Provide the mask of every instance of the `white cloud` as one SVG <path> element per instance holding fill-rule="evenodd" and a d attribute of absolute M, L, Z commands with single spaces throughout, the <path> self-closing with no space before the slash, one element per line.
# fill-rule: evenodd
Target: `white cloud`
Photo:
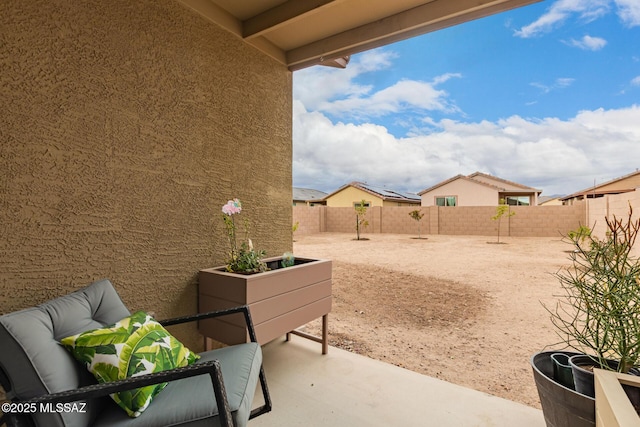
<path fill-rule="evenodd" d="M 640 86 L 640 76 L 637 76 L 631 80 L 631 84 L 634 86 Z"/>
<path fill-rule="evenodd" d="M 640 25 L 640 2 L 637 0 L 615 0 L 618 10 L 618 14 L 623 22 L 627 25 L 631 27 Z"/>
<path fill-rule="evenodd" d="M 565 43 L 570 46 L 577 47 L 584 50 L 589 50 L 596 51 L 604 48 L 607 43 L 607 40 L 597 37 L 592 37 L 586 34 L 582 39 L 578 40 L 572 39 Z"/>
<path fill-rule="evenodd" d="M 557 0 L 548 8 L 546 13 L 541 16 L 534 22 L 515 31 L 515 35 L 524 38 L 534 37 L 551 31 L 564 23 L 571 16 L 576 15 L 583 21 L 590 22 L 606 15 L 609 11 L 610 0 Z M 633 2 L 638 0 L 617 0 L 620 2 L 624 1 Z"/>
<path fill-rule="evenodd" d="M 538 82 L 533 82 L 529 84 L 532 86 L 538 88 L 544 93 L 548 93 L 555 90 L 562 89 L 568 87 L 574 83 L 576 79 L 570 78 L 558 78 L 551 84 L 545 84 Z"/>
<path fill-rule="evenodd" d="M 514 32 L 516 36 L 524 38 L 534 37 L 551 31 L 560 26 L 568 19 L 573 16 L 577 16 L 581 20 L 585 22 L 590 22 L 596 20 L 609 13 L 612 8 L 611 5 L 615 4 L 616 8 L 616 12 L 619 17 L 627 26 L 631 27 L 640 25 L 640 1 L 636 0 L 557 0 L 548 8 L 546 12 L 533 22 Z"/>
<path fill-rule="evenodd" d="M 564 88 L 569 86 L 573 84 L 575 80 L 574 78 L 557 78 L 555 82 L 555 86 L 559 88 Z"/>
<path fill-rule="evenodd" d="M 356 79 L 369 72 L 390 68 L 394 53 L 379 49 L 357 56 L 346 70 L 323 67 L 314 67 L 294 73 L 294 98 L 301 101 L 306 108 L 337 116 L 363 119 L 410 111 L 439 111 L 448 112 L 459 111 L 453 102 L 449 100 L 447 92 L 436 87 L 453 78 L 461 78 L 460 74 L 448 73 L 435 77 L 431 82 L 405 79 L 374 93 L 372 86 L 356 83 Z"/>
<path fill-rule="evenodd" d="M 346 69 L 336 69 L 328 67 L 311 67 L 294 73 L 294 98 L 301 100 L 309 108 L 316 109 L 320 104 L 338 97 L 342 98 L 352 96 L 356 97 L 363 96 L 370 92 L 373 87 L 358 85 L 352 81 L 362 74 L 389 68 L 395 55 L 393 52 L 376 49 L 358 55 L 349 65 Z"/>
<path fill-rule="evenodd" d="M 431 82 L 405 79 L 374 93 L 372 86 L 356 83 L 356 79 L 370 72 L 391 68 L 391 60 L 396 56 L 393 52 L 377 49 L 357 56 L 346 70 L 323 67 L 313 67 L 294 73 L 294 98 L 302 102 L 306 108 L 328 114 L 361 119 L 411 111 L 437 111 L 450 112 L 459 111 L 453 102 L 448 99 L 448 93 L 437 87 L 453 78 L 461 78 L 460 74 L 448 73 L 435 77 Z"/>
<path fill-rule="evenodd" d="M 383 89 L 368 96 L 353 96 L 345 99 L 321 103 L 318 110 L 332 114 L 339 114 L 344 117 L 348 116 L 359 117 L 376 117 L 413 109 L 424 110 L 457 111 L 456 107 L 447 100 L 447 95 L 445 91 L 436 89 L 434 84 L 426 82 L 410 80 L 402 80 L 391 86 Z"/>
<path fill-rule="evenodd" d="M 331 122 L 324 114 L 306 110 L 301 102 L 296 100 L 294 111 L 294 157 L 293 161 L 294 185 L 332 191 L 353 180 L 361 180 L 401 190 L 420 191 L 454 175 L 482 171 L 507 179 L 542 189 L 545 195 L 570 193 L 589 187 L 595 178 L 600 182 L 632 172 L 638 167 L 637 160 L 640 156 L 640 106 L 611 110 L 584 111 L 567 121 L 556 119 L 532 120 L 516 116 L 495 122 L 466 123 L 450 120 L 435 121 L 436 131 L 426 135 L 398 138 L 390 134 L 385 127 L 368 123 L 357 125 Z"/>

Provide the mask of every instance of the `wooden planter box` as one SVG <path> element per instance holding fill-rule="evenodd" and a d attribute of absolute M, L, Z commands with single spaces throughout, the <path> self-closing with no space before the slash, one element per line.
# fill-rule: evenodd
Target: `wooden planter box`
<path fill-rule="evenodd" d="M 599 369 L 594 369 L 596 417 L 596 426 L 601 427 L 640 427 L 640 418 L 623 387 L 629 387 L 629 392 L 635 394 L 634 398 L 637 402 L 640 391 L 640 377 Z"/>
<path fill-rule="evenodd" d="M 306 337 L 322 343 L 322 351 L 325 355 L 328 347 L 327 336 L 327 322 L 332 303 L 332 264 L 330 260 L 320 260 L 296 257 L 294 266 L 283 268 L 279 265 L 281 257 L 264 260 L 272 270 L 266 272 L 248 275 L 226 272 L 224 266 L 199 271 L 199 311 L 204 312 L 234 307 L 245 304 L 249 306 L 258 342 L 262 345 L 278 337 L 292 333 Z M 231 345 L 250 341 L 242 315 L 238 314 L 218 319 L 209 319 L 199 322 L 199 331 L 203 336 Z M 295 330 L 318 317 L 323 317 L 323 326 L 322 339 Z M 206 339 L 206 347 L 209 348 L 210 341 Z"/>

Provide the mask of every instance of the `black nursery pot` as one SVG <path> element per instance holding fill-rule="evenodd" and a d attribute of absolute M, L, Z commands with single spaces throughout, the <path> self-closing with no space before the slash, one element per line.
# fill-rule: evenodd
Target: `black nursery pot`
<path fill-rule="evenodd" d="M 595 397 L 595 391 L 593 367 L 599 367 L 600 365 L 595 357 L 587 355 L 574 355 L 569 358 L 569 362 L 571 366 L 575 385 L 575 390 L 580 393 L 593 398 Z M 619 362 L 614 360 L 605 360 L 611 370 L 617 370 Z M 640 371 L 632 367 L 629 374 L 634 375 L 640 375 Z"/>
<path fill-rule="evenodd" d="M 561 384 L 554 373 L 554 362 L 551 357 L 552 354 L 563 354 L 568 357 L 578 354 L 573 352 L 559 351 L 549 351 L 535 354 L 531 359 L 534 377 L 547 427 L 595 427 L 595 399 L 579 393 Z"/>
<path fill-rule="evenodd" d="M 572 368 L 569 362 L 570 355 L 565 353 L 559 352 L 558 353 L 554 353 L 550 356 L 553 363 L 553 369 L 554 379 L 561 384 L 566 387 L 570 389 L 575 390 Z"/>
<path fill-rule="evenodd" d="M 597 360 L 587 355 L 577 355 L 570 357 L 569 362 L 571 366 L 574 379 L 575 388 L 577 392 L 593 398 L 595 397 L 595 392 L 593 368 L 595 366 L 599 366 Z"/>

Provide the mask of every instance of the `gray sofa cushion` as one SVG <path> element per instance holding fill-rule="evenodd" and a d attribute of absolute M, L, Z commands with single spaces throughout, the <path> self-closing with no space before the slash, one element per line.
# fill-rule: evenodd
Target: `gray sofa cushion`
<path fill-rule="evenodd" d="M 48 393 L 53 393 L 76 388 L 96 382 L 90 373 L 70 355 L 58 341 L 62 338 L 91 329 L 100 328 L 124 318 L 130 314 L 108 279 L 94 283 L 83 289 L 32 308 L 0 316 L 0 340 L 3 344 L 3 348 L 0 352 L 0 365 L 8 377 L 12 387 L 12 391 L 18 399 L 24 400 Z M 40 426 L 84 426 L 92 424 L 97 412 L 101 411 L 102 405 L 111 400 L 107 397 L 86 405 L 88 409 L 87 413 L 62 414 L 38 414 L 35 419 Z"/>
<path fill-rule="evenodd" d="M 170 382 L 164 390 L 156 396 L 146 411 L 139 418 L 131 418 L 113 403 L 114 410 L 106 410 L 93 427 L 112 426 L 133 427 L 182 426 L 211 426 L 219 425 L 216 404 L 210 375 L 201 375 L 191 378 Z M 256 388 L 262 357 L 261 349 L 257 343 L 247 343 L 231 347 L 227 347 L 202 353 L 198 363 L 214 360 L 220 360 L 226 390 L 235 425 L 241 427 L 247 425 L 244 420 L 248 418 Z"/>

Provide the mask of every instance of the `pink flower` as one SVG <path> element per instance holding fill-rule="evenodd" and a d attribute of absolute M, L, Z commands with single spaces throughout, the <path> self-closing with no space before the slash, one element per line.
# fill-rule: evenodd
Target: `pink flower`
<path fill-rule="evenodd" d="M 229 200 L 222 208 L 222 212 L 227 215 L 232 215 L 240 213 L 242 209 L 241 206 L 241 202 L 236 198 L 232 200 Z"/>

